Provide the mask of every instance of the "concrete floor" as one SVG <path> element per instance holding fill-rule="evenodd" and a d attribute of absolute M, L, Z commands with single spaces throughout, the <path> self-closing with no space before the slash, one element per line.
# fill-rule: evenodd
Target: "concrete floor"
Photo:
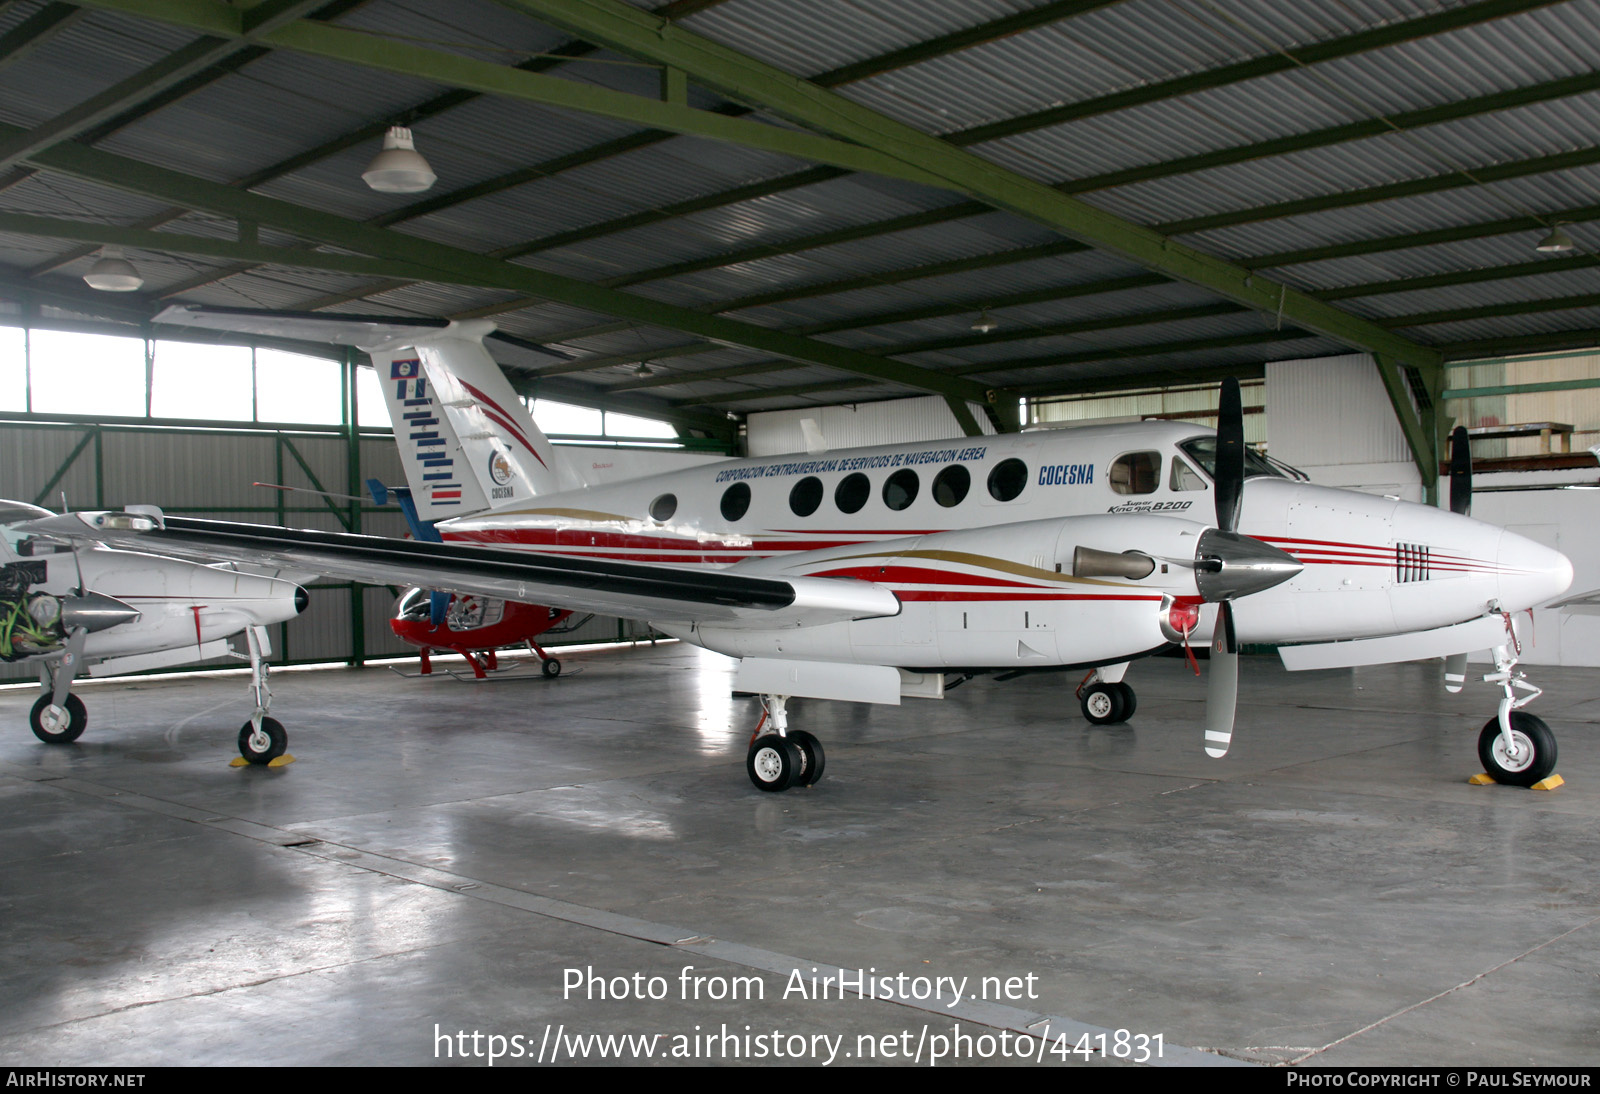
<path fill-rule="evenodd" d="M 655 1053 L 708 1053 L 695 1034 L 759 1035 L 806 1060 L 858 1061 L 867 1044 L 928 1058 L 959 1027 L 969 1056 L 1030 1030 L 1052 1063 L 1070 1046 L 1098 1052 L 1104 1030 L 1163 1036 L 1164 1062 L 1495 1065 L 1600 1063 L 1600 748 L 1600 673 L 1537 667 L 1530 676 L 1548 691 L 1533 707 L 1559 734 L 1566 786 L 1554 792 L 1471 786 L 1477 730 L 1494 706 L 1486 685 L 1446 696 L 1437 664 L 1287 676 L 1272 658 L 1248 658 L 1234 753 L 1219 763 L 1203 756 L 1198 723 L 1205 690 L 1177 660 L 1135 666 L 1140 711 L 1128 727 L 1090 728 L 1070 696 L 1076 673 L 967 684 L 943 701 L 884 708 L 796 701 L 792 725 L 814 731 L 828 747 L 827 776 L 815 789 L 763 795 L 746 782 L 743 752 L 755 705 L 729 696 L 729 661 L 687 647 L 570 654 L 561 680 L 402 680 L 385 670 L 278 673 L 274 713 L 288 726 L 297 762 L 277 770 L 229 768 L 247 701 L 240 677 L 85 685 L 90 730 L 75 746 L 43 746 L 25 728 L 33 691 L 0 691 L 0 923 L 0 1064 L 422 1064 L 464 1046 L 455 1033 L 497 1034 L 530 1057 L 583 1034 L 660 1034 Z M 828 968 L 968 980 L 962 1001 L 784 996 Z M 664 993 L 662 1000 L 591 999 L 563 984 L 587 970 Z M 973 1001 L 982 978 L 1013 979 L 1011 999 Z M 761 1001 L 703 998 L 741 983 Z"/>

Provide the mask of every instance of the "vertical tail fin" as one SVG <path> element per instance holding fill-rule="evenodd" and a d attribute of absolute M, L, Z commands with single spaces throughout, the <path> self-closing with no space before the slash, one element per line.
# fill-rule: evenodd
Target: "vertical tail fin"
<path fill-rule="evenodd" d="M 581 487 L 585 480 L 570 461 L 561 460 L 482 343 L 495 326 L 487 320 L 456 322 L 398 317 L 275 312 L 199 306 L 173 306 L 155 318 L 158 322 L 353 345 L 368 353 L 378 374 L 419 518 L 428 522 L 517 505 L 533 497 Z"/>
<path fill-rule="evenodd" d="M 420 519 L 432 521 L 520 504 L 535 496 L 583 486 L 583 481 L 567 463 L 561 461 L 480 341 L 493 325 L 483 322 L 469 322 L 399 345 L 368 349 L 381 382 Z"/>

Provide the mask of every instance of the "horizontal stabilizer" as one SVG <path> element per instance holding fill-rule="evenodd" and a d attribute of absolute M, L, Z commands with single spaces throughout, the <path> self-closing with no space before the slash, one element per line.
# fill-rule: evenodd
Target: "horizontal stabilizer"
<path fill-rule="evenodd" d="M 1491 615 L 1453 626 L 1378 638 L 1280 647 L 1280 656 L 1285 667 L 1291 671 L 1385 664 L 1441 657 L 1493 648 L 1508 643 L 1507 621 L 1501 615 Z"/>
<path fill-rule="evenodd" d="M 196 305 L 174 305 L 162 311 L 153 321 L 157 323 L 280 338 L 353 346 L 363 349 L 415 338 L 446 329 L 451 321 L 446 319 L 375 315 L 348 315 L 328 313 L 280 311 Z"/>

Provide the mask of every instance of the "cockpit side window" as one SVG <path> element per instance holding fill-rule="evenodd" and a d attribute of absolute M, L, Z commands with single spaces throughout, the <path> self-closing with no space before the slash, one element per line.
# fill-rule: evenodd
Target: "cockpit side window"
<path fill-rule="evenodd" d="M 1125 495 L 1137 495 L 1153 493 L 1159 488 L 1161 457 L 1159 452 L 1148 451 L 1123 454 L 1110 465 L 1109 481 L 1114 492 Z"/>
<path fill-rule="evenodd" d="M 1206 489 L 1206 484 L 1203 478 L 1192 469 L 1182 458 L 1174 457 L 1171 462 L 1169 481 L 1169 489 L 1174 492 L 1193 491 Z"/>
<path fill-rule="evenodd" d="M 1216 437 L 1206 436 L 1183 442 L 1179 447 L 1210 477 L 1215 480 Z M 1245 449 L 1245 477 L 1265 475 L 1282 478 L 1289 477 L 1247 445 Z"/>

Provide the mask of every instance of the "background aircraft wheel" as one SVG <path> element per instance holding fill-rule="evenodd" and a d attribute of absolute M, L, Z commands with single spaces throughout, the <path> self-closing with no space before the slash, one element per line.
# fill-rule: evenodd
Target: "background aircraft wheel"
<path fill-rule="evenodd" d="M 793 778 L 792 785 L 806 787 L 814 785 L 822 778 L 826 760 L 824 750 L 819 740 L 807 731 L 790 731 L 786 738 L 798 751 L 803 767 Z"/>
<path fill-rule="evenodd" d="M 86 707 L 76 695 L 68 693 L 62 707 L 53 707 L 51 694 L 42 695 L 33 706 L 30 715 L 30 724 L 37 738 L 48 744 L 66 744 L 74 741 L 85 731 L 87 720 Z"/>
<path fill-rule="evenodd" d="M 1135 693 L 1131 686 L 1123 682 L 1116 685 L 1123 701 L 1123 708 L 1119 720 L 1125 722 L 1132 718 L 1137 708 L 1137 701 Z"/>
<path fill-rule="evenodd" d="M 239 733 L 238 746 L 241 755 L 253 765 L 266 765 L 286 751 L 287 743 L 287 733 L 281 723 L 271 717 L 264 717 L 261 721 L 261 733 L 266 739 L 266 745 L 262 749 L 260 741 L 254 740 L 255 732 L 252 723 L 246 722 Z"/>
<path fill-rule="evenodd" d="M 1093 724 L 1104 725 L 1119 723 L 1125 720 L 1124 708 L 1126 704 L 1122 694 L 1122 686 L 1103 683 L 1098 683 L 1084 691 L 1081 700 L 1082 711 L 1085 718 Z"/>
<path fill-rule="evenodd" d="M 803 761 L 795 745 L 776 734 L 767 734 L 752 743 L 747 756 L 747 772 L 753 784 L 762 791 L 779 792 L 788 789 L 797 772 L 802 769 Z"/>
<path fill-rule="evenodd" d="M 542 672 L 545 677 L 553 678 L 560 675 L 562 668 L 561 663 L 558 659 L 552 658 L 545 658 L 542 662 Z"/>
<path fill-rule="evenodd" d="M 1557 746 L 1554 734 L 1542 720 L 1535 716 L 1519 711 L 1513 711 L 1510 716 L 1513 748 L 1508 745 L 1497 718 L 1490 719 L 1483 728 L 1478 741 L 1479 756 L 1485 770 L 1496 782 L 1507 785 L 1530 787 L 1549 776 L 1554 771 L 1557 760 Z"/>

